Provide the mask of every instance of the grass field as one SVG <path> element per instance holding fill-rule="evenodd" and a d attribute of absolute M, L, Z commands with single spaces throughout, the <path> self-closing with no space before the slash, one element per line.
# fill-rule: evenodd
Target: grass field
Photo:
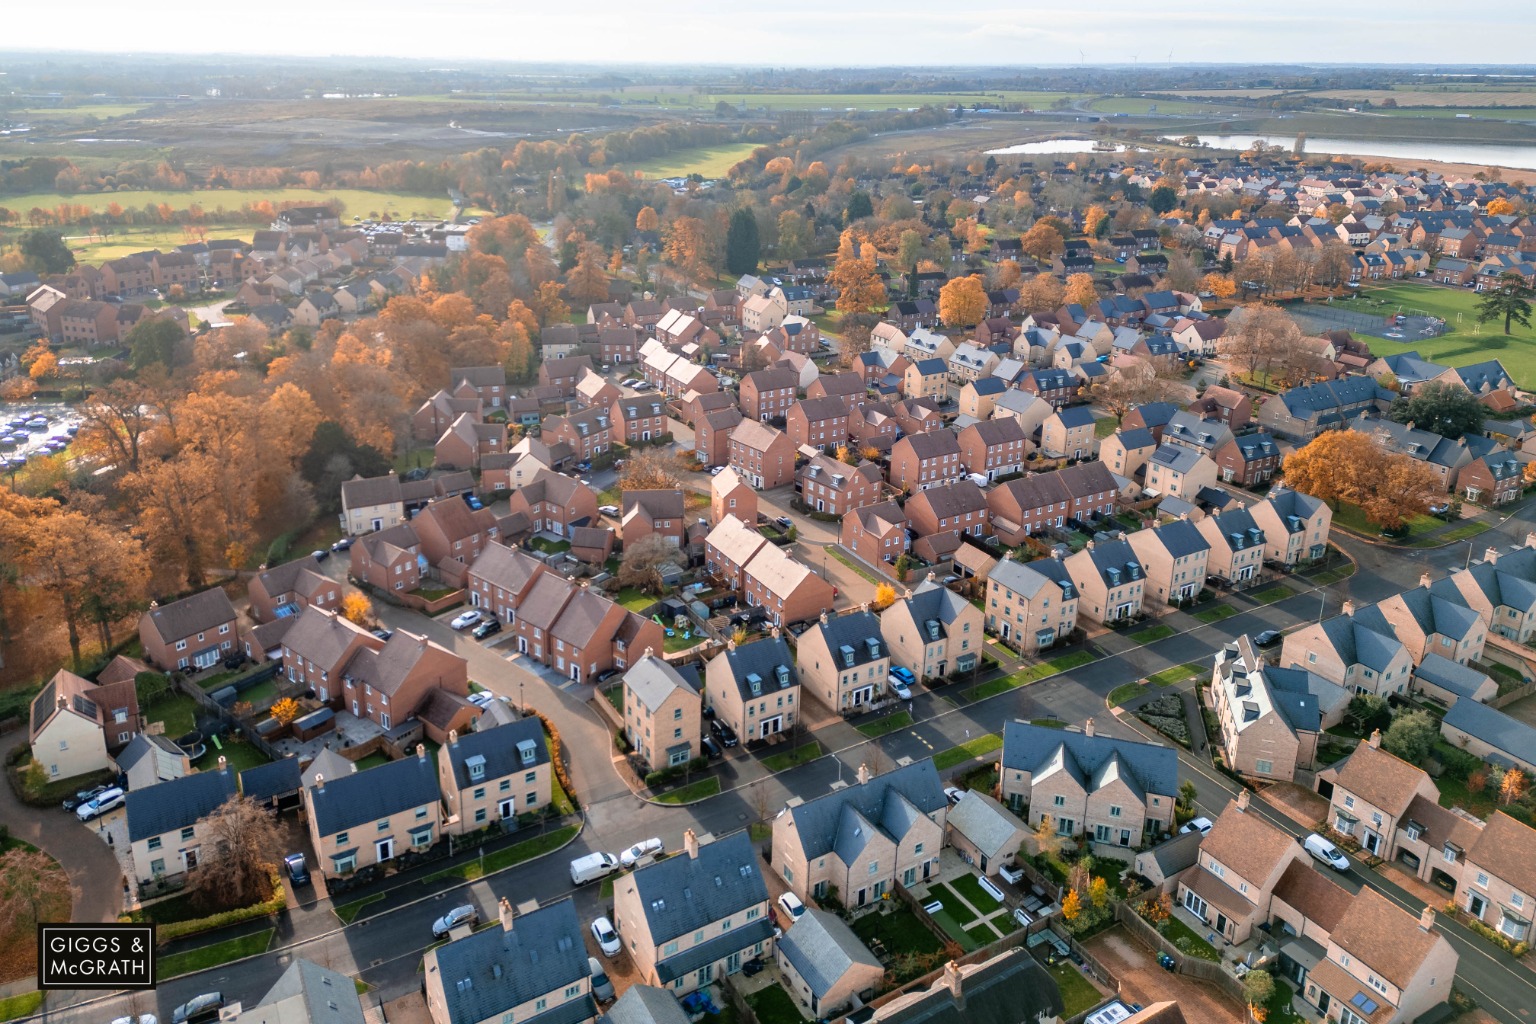
<path fill-rule="evenodd" d="M 1104 97 L 1093 101 L 1087 106 L 1095 112 L 1134 115 L 1147 114 L 1153 106 L 1158 114 L 1196 114 L 1207 113 L 1218 107 L 1230 109 L 1228 105 L 1214 101 L 1176 100 L 1155 99 L 1139 97 Z"/>
<path fill-rule="evenodd" d="M 147 104 L 140 103 L 136 104 L 85 104 L 77 106 L 42 107 L 29 108 L 13 111 L 18 116 L 25 116 L 44 120 L 55 119 L 77 120 L 92 116 L 103 119 L 124 116 L 135 113 L 145 108 Z"/>
<path fill-rule="evenodd" d="M 424 196 L 401 193 L 352 189 L 316 190 L 297 188 L 274 189 L 166 190 L 142 190 L 79 194 L 37 193 L 0 197 L 0 204 L 23 213 L 34 207 L 50 209 L 62 204 L 87 207 L 96 212 L 103 211 L 111 204 L 141 209 L 147 204 L 165 204 L 179 210 L 195 204 L 204 210 L 208 220 L 217 222 L 217 210 L 238 211 L 243 205 L 266 201 L 278 204 L 286 202 L 318 204 L 333 201 L 341 202 L 345 218 L 387 212 L 396 219 L 416 215 L 442 218 L 452 214 L 452 206 L 447 196 Z"/>
<path fill-rule="evenodd" d="M 721 94 L 662 97 L 663 105 L 712 106 L 723 100 L 734 105 L 744 104 L 749 108 L 760 108 L 790 110 L 884 110 L 892 108 L 913 108 L 928 105 L 953 106 L 958 103 L 968 107 L 1002 103 L 1022 103 L 1038 108 L 1046 108 L 1064 97 L 1077 98 L 1077 94 L 1047 92 L 1002 90 L 967 93 L 869 93 L 830 94 L 816 93 L 797 94 L 785 93 Z"/>
<path fill-rule="evenodd" d="M 79 263 L 98 263 L 151 249 L 167 250 L 198 240 L 177 227 L 167 228 L 122 228 L 100 241 L 92 241 L 93 236 L 78 234 L 66 234 L 66 240 Z M 210 226 L 207 239 L 236 239 L 249 242 L 255 229 L 252 225 Z"/>
<path fill-rule="evenodd" d="M 613 165 L 624 171 L 641 173 L 650 178 L 685 176 L 696 173 L 706 178 L 722 178 L 733 165 L 748 157 L 759 143 L 734 143 L 724 145 L 680 150 L 656 159 L 632 163 L 617 161 Z"/>
<path fill-rule="evenodd" d="M 1449 333 L 1427 340 L 1406 339 L 1400 342 L 1374 337 L 1370 339 L 1373 352 L 1383 355 L 1416 350 L 1423 358 L 1453 366 L 1458 366 L 1498 358 L 1521 387 L 1536 387 L 1536 332 L 1513 324 L 1511 336 L 1504 335 L 1502 322 L 1476 323 L 1476 307 L 1479 297 L 1471 289 L 1461 289 L 1416 282 L 1400 282 L 1389 285 L 1362 288 L 1362 298 L 1343 304 L 1343 308 L 1364 312 L 1380 313 L 1420 311 L 1445 320 L 1450 328 Z M 1382 300 L 1386 306 L 1375 306 L 1364 300 Z"/>

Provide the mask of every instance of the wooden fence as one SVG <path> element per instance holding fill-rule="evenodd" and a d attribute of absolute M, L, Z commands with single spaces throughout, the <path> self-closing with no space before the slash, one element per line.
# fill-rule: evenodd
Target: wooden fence
<path fill-rule="evenodd" d="M 1178 973 L 1213 985 L 1224 994 L 1240 1002 L 1244 999 L 1241 981 L 1221 964 L 1187 954 L 1134 911 L 1129 901 L 1116 904 L 1116 919 L 1137 941 L 1155 951 L 1166 953 L 1174 959 Z"/>

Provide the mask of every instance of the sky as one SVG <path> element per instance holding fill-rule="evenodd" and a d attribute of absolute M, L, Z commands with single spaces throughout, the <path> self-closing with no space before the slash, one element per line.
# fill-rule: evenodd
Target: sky
<path fill-rule="evenodd" d="M 1166 62 L 1506 63 L 1531 62 L 1536 5 L 1529 0 L 1487 0 L 1468 8 L 1438 0 L 1406 0 L 1384 5 L 1340 5 L 1334 0 L 1288 0 L 1284 4 L 1218 3 L 1211 0 L 1079 0 L 1073 3 L 905 0 L 782 0 L 765 6 L 708 0 L 586 0 L 572 5 L 526 0 L 267 0 L 253 7 L 209 7 L 205 0 L 157 0 L 145 7 L 126 6 L 118 0 L 73 0 L 64 37 L 55 8 L 43 3 L 19 3 L 6 15 L 7 47 L 40 38 L 92 51 L 421 57 L 451 65 L 451 58 L 679 64 L 763 64 L 770 67 L 988 65 Z"/>

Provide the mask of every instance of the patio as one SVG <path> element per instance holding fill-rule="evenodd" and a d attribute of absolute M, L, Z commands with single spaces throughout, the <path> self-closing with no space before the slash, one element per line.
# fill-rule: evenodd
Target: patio
<path fill-rule="evenodd" d="M 999 900 L 982 887 L 979 874 L 948 847 L 941 853 L 941 871 L 937 878 L 914 887 L 912 892 L 918 903 L 926 909 L 936 903 L 940 906 L 927 912 L 937 925 L 968 952 L 994 942 L 1018 929 L 1007 900 Z"/>
<path fill-rule="evenodd" d="M 335 712 L 334 729 L 306 741 L 301 741 L 290 736 L 273 742 L 273 746 L 284 756 L 295 755 L 305 762 L 313 759 L 321 751 L 327 749 L 339 750 L 348 747 L 359 746 L 384 734 L 385 730 L 376 722 L 356 716 L 345 710 Z"/>

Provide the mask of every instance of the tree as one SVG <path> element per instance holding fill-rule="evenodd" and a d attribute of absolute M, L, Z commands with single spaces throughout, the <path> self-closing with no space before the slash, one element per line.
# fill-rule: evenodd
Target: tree
<path fill-rule="evenodd" d="M 154 671 L 146 671 L 135 674 L 135 687 L 136 695 L 141 706 L 146 708 L 156 703 L 169 694 L 171 686 L 169 678 L 165 674 Z"/>
<path fill-rule="evenodd" d="M 733 211 L 730 217 L 726 237 L 725 269 L 731 274 L 739 276 L 756 273 L 761 252 L 757 219 L 750 207 L 742 206 Z"/>
<path fill-rule="evenodd" d="M 988 304 L 985 286 L 981 278 L 975 274 L 961 278 L 956 278 L 946 283 L 940 290 L 939 305 L 940 318 L 947 327 L 972 327 L 985 316 Z"/>
<path fill-rule="evenodd" d="M 1470 391 L 1458 384 L 1436 380 L 1422 384 L 1410 397 L 1400 397 L 1393 401 L 1388 413 L 1390 419 L 1398 423 L 1413 423 L 1416 427 L 1439 434 L 1451 440 L 1456 440 L 1468 434 L 1480 434 L 1486 409 Z"/>
<path fill-rule="evenodd" d="M 1083 214 L 1084 233 L 1090 237 L 1095 238 L 1103 237 L 1107 232 L 1109 225 L 1109 213 L 1100 205 L 1090 205 Z"/>
<path fill-rule="evenodd" d="M 1512 322 L 1528 329 L 1532 326 L 1530 320 L 1532 309 L 1530 300 L 1536 293 L 1517 272 L 1505 272 L 1499 276 L 1494 287 L 1485 293 L 1477 305 L 1477 321 L 1481 323 L 1504 318 L 1504 335 L 1510 335 Z"/>
<path fill-rule="evenodd" d="M 1236 310 L 1228 320 L 1227 330 L 1218 341 L 1218 352 L 1250 376 L 1269 372 L 1279 363 L 1285 361 L 1302 336 L 1299 326 L 1283 308 L 1267 303 L 1255 303 Z"/>
<path fill-rule="evenodd" d="M 1169 184 L 1159 184 L 1152 189 L 1148 195 L 1147 202 L 1148 209 L 1156 215 L 1161 216 L 1175 209 L 1178 204 L 1178 198 L 1176 190 Z"/>
<path fill-rule="evenodd" d="M 638 450 L 630 456 L 618 474 L 618 485 L 625 490 L 671 490 L 679 487 L 684 467 L 680 456 L 672 450 L 657 448 Z"/>
<path fill-rule="evenodd" d="M 343 617 L 357 625 L 364 625 L 373 619 L 373 608 L 371 600 L 363 592 L 354 590 L 346 593 L 342 599 L 340 611 Z"/>
<path fill-rule="evenodd" d="M 1227 274 L 1209 273 L 1201 277 L 1200 286 L 1201 291 L 1212 295 L 1219 300 L 1227 300 L 1237 293 L 1237 286 L 1234 280 Z"/>
<path fill-rule="evenodd" d="M 785 210 L 779 216 L 777 224 L 778 230 L 778 240 L 776 249 L 779 256 L 791 260 L 801 258 L 805 255 L 814 239 L 814 231 L 809 221 L 798 210 Z"/>
<path fill-rule="evenodd" d="M 1360 733 L 1368 733 L 1384 724 L 1390 725 L 1390 717 L 1388 705 L 1385 699 L 1374 693 L 1363 693 L 1352 697 L 1345 711 L 1345 718 L 1354 722 Z"/>
<path fill-rule="evenodd" d="M 844 224 L 850 224 L 874 216 L 874 210 L 871 198 L 868 193 L 858 189 L 850 194 L 845 213 Z"/>
<path fill-rule="evenodd" d="M 1063 298 L 1063 303 L 1087 306 L 1098 301 L 1098 293 L 1091 274 L 1082 272 L 1069 275 L 1066 280 Z"/>
<path fill-rule="evenodd" d="M 609 293 L 609 278 L 605 268 L 606 260 L 602 248 L 594 243 L 586 243 L 580 247 L 576 263 L 567 275 L 567 288 L 571 298 L 580 303 L 591 304 L 607 301 Z"/>
<path fill-rule="evenodd" d="M 1037 222 L 1021 238 L 1021 246 L 1024 252 L 1040 262 L 1047 262 L 1065 249 L 1063 234 L 1051 225 L 1043 222 Z"/>
<path fill-rule="evenodd" d="M 32 381 L 40 381 L 57 373 L 58 367 L 57 357 L 44 345 L 43 350 L 32 356 L 30 360 L 23 358 L 23 362 L 29 362 L 28 373 Z"/>
<path fill-rule="evenodd" d="M 659 220 L 656 210 L 649 206 L 643 206 L 637 213 L 635 225 L 637 231 L 650 233 L 657 231 L 659 226 Z"/>
<path fill-rule="evenodd" d="M 67 272 L 76 262 L 73 254 L 58 231 L 35 229 L 23 233 L 18 246 L 27 268 L 38 273 L 59 274 Z"/>
<path fill-rule="evenodd" d="M 1401 530 L 1407 517 L 1425 513 L 1438 494 L 1443 493 L 1439 479 L 1429 466 L 1403 455 L 1395 455 L 1376 467 L 1374 474 L 1370 468 L 1361 468 L 1369 477 L 1359 482 L 1358 504 L 1369 521 L 1385 530 Z"/>
<path fill-rule="evenodd" d="M 55 603 L 65 625 L 74 667 L 78 671 L 82 662 L 81 627 L 89 620 L 93 601 L 124 614 L 143 601 L 151 569 L 139 540 L 125 531 L 110 527 L 76 510 L 60 510 L 44 518 L 30 534 L 28 547 L 21 557 L 22 582 L 35 587 Z"/>
<path fill-rule="evenodd" d="M 1501 216 L 1508 215 L 1514 212 L 1515 208 L 1513 203 L 1507 198 L 1501 196 L 1495 198 L 1487 204 L 1486 213 L 1491 216 Z"/>
<path fill-rule="evenodd" d="M 1258 1019 L 1258 1012 L 1264 1008 L 1275 993 L 1275 984 L 1271 975 L 1266 970 L 1252 970 L 1243 976 L 1242 984 L 1245 1001 Z"/>
<path fill-rule="evenodd" d="M 1102 910 L 1108 906 L 1110 897 L 1106 879 L 1102 877 L 1094 877 L 1089 884 L 1088 891 L 1090 900 L 1094 907 Z"/>
<path fill-rule="evenodd" d="M 1076 889 L 1069 889 L 1062 901 L 1061 910 L 1064 920 L 1070 922 L 1076 919 L 1082 911 L 1081 899 Z"/>
<path fill-rule="evenodd" d="M 1159 925 L 1170 917 L 1172 912 L 1172 899 L 1170 894 L 1164 893 L 1157 897 L 1149 896 L 1136 907 L 1137 913 L 1155 927 Z"/>
<path fill-rule="evenodd" d="M 302 708 L 294 698 L 283 698 L 272 705 L 270 712 L 271 717 L 282 725 L 288 725 L 301 714 Z"/>
<path fill-rule="evenodd" d="M 273 816 L 253 800 L 233 796 L 203 819 L 205 840 L 198 867 L 191 872 L 190 887 L 205 906 L 227 909 L 249 906 L 272 896 L 272 873 L 282 847 L 282 841 Z"/>
<path fill-rule="evenodd" d="M 1381 748 L 1411 764 L 1420 764 L 1426 761 L 1433 749 L 1435 741 L 1439 738 L 1439 728 L 1434 718 L 1424 711 L 1410 711 L 1401 714 L 1394 720 L 1381 740 Z"/>
<path fill-rule="evenodd" d="M 1433 470 L 1405 455 L 1385 453 L 1369 435 L 1356 431 L 1327 431 L 1285 458 L 1284 475 L 1291 488 L 1321 499 L 1336 508 L 1341 501 L 1359 506 L 1371 522 L 1386 529 L 1399 529 L 1405 517 L 1424 512 L 1440 486 Z"/>
<path fill-rule="evenodd" d="M 1053 275 L 1046 273 L 1040 273 L 1026 281 L 1021 282 L 1019 299 L 1015 304 L 1015 312 L 1030 313 L 1053 311 L 1061 306 L 1065 292 L 1063 283 Z"/>
<path fill-rule="evenodd" d="M 872 602 L 872 608 L 876 611 L 882 611 L 893 604 L 896 598 L 895 588 L 890 583 L 882 583 L 877 586 Z"/>
<path fill-rule="evenodd" d="M 71 905 L 71 893 L 67 875 L 53 859 L 39 850 L 21 846 L 10 850 L 0 857 L 0 932 L 14 936 L 33 933 L 38 923 L 46 921 L 61 921 L 69 916 Z"/>
<path fill-rule="evenodd" d="M 1142 404 L 1161 400 L 1168 396 L 1172 389 L 1172 382 L 1160 377 L 1154 367 L 1146 361 L 1138 361 L 1130 365 L 1122 367 L 1111 376 L 1091 387 L 1091 395 L 1095 404 L 1116 416 L 1117 422 L 1121 422 L 1125 413 Z"/>
<path fill-rule="evenodd" d="M 1063 838 L 1057 831 L 1055 822 L 1051 815 L 1043 813 L 1034 831 L 1034 836 L 1039 853 L 1043 856 L 1050 857 L 1059 854 L 1063 846 Z"/>
<path fill-rule="evenodd" d="M 1508 805 L 1523 796 L 1528 787 L 1528 781 L 1524 772 L 1517 768 L 1511 767 L 1506 769 L 1500 784 L 1499 794 L 1502 803 Z"/>
<path fill-rule="evenodd" d="M 1192 812 L 1197 795 L 1197 789 L 1193 781 L 1187 778 L 1180 783 L 1176 800 L 1177 805 L 1183 810 Z"/>
<path fill-rule="evenodd" d="M 637 588 L 652 594 L 660 594 L 662 587 L 662 569 L 668 565 L 683 565 L 686 557 L 671 539 L 659 534 L 649 534 L 635 543 L 625 547 L 617 576 L 621 586 Z"/>
<path fill-rule="evenodd" d="M 836 307 L 840 313 L 871 313 L 887 303 L 886 289 L 878 274 L 874 248 L 867 240 L 846 229 L 843 234 L 837 259 L 827 277 L 827 282 L 839 290 Z"/>
<path fill-rule="evenodd" d="M 131 350 L 130 361 L 135 371 L 142 371 L 156 364 L 164 367 L 167 371 L 172 370 L 182 361 L 179 352 L 186 338 L 186 334 L 178 323 L 172 320 L 160 318 L 149 318 L 140 321 L 131 328 L 122 341 Z"/>

